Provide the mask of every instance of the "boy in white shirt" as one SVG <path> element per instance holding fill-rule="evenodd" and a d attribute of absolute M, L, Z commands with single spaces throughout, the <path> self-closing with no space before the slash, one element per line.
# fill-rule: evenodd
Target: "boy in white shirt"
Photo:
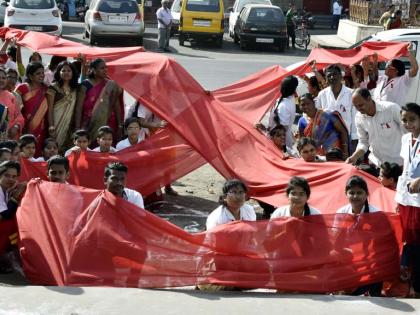
<path fill-rule="evenodd" d="M 113 146 L 112 148 L 113 136 L 113 131 L 111 127 L 107 126 L 103 126 L 98 129 L 97 143 L 100 145 L 92 150 L 93 152 L 110 153 L 114 153 L 117 151 Z"/>
<path fill-rule="evenodd" d="M 66 151 L 64 155 L 65 157 L 69 156 L 72 152 L 89 151 L 90 151 L 89 147 L 88 147 L 90 143 L 89 133 L 85 130 L 84 129 L 80 129 L 73 133 L 73 141 L 74 147 L 73 147 Z"/>
<path fill-rule="evenodd" d="M 138 118 L 132 117 L 125 119 L 124 128 L 127 134 L 127 138 L 118 142 L 117 147 L 116 145 L 116 150 L 119 151 L 136 144 L 140 143 L 143 140 L 140 136 L 141 126 Z"/>
<path fill-rule="evenodd" d="M 47 161 L 47 176 L 49 181 L 52 182 L 61 183 L 66 184 L 69 177 L 69 162 L 67 158 L 59 155 L 56 155 L 52 157 Z"/>
<path fill-rule="evenodd" d="M 37 141 L 35 136 L 31 134 L 24 134 L 26 135 L 22 135 L 19 139 L 19 146 L 21 153 L 20 153 L 22 158 L 25 158 L 32 162 L 35 162 L 36 160 L 34 157 L 36 149 L 36 143 Z"/>

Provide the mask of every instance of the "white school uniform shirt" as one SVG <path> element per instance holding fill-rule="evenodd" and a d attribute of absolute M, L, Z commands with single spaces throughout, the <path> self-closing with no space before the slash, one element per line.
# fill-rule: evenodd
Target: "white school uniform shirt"
<path fill-rule="evenodd" d="M 373 98 L 376 100 L 386 101 L 393 102 L 397 104 L 401 107 L 401 106 L 405 105 L 409 85 L 411 82 L 409 74 L 406 72 L 404 75 L 388 80 L 388 76 L 384 75 L 383 76 L 379 76 L 376 87 L 373 93 Z"/>
<path fill-rule="evenodd" d="M 416 141 L 413 146 L 412 139 L 412 133 L 407 133 L 402 136 L 401 143 L 401 147 L 400 154 L 404 161 L 403 168 L 403 174 L 399 177 L 396 190 L 395 201 L 400 204 L 405 206 L 409 206 L 420 207 L 420 193 L 409 193 L 408 191 L 407 184 L 417 176 L 410 176 L 409 172 L 410 166 L 416 167 L 420 162 L 420 139 L 416 139 Z"/>
<path fill-rule="evenodd" d="M 357 140 L 358 138 L 355 123 L 356 110 L 353 106 L 352 101 L 352 96 L 353 90 L 343 85 L 336 100 L 330 86 L 320 91 L 316 100 L 316 106 L 318 109 L 322 109 L 328 112 L 332 112 L 337 111 L 341 116 L 345 123 L 352 140 Z"/>
<path fill-rule="evenodd" d="M 270 113 L 269 122 L 268 128 L 271 129 L 277 124 L 274 119 L 276 111 L 279 118 L 280 124 L 287 128 L 286 135 L 286 146 L 293 147 L 293 142 L 292 127 L 295 119 L 296 113 L 296 106 L 294 97 L 293 95 L 286 98 L 283 98 L 278 105 L 279 100 L 276 101 L 275 105 Z"/>
<path fill-rule="evenodd" d="M 289 205 L 285 205 L 276 209 L 271 215 L 270 219 L 278 218 L 283 217 L 289 217 L 293 216 L 291 214 L 290 207 Z M 320 211 L 314 208 L 309 206 L 309 209 L 310 215 L 319 215 L 321 214 Z"/>
<path fill-rule="evenodd" d="M 214 227 L 219 225 L 228 223 L 232 221 L 236 221 L 233 215 L 225 206 L 221 205 L 210 213 L 206 221 L 206 229 L 209 230 Z M 252 221 L 256 221 L 256 215 L 253 207 L 248 204 L 244 204 L 240 209 L 240 220 Z"/>
<path fill-rule="evenodd" d="M 134 190 L 128 188 L 124 188 L 123 196 L 123 200 L 124 199 L 140 208 L 144 209 L 144 203 L 142 195 L 138 192 Z"/>
<path fill-rule="evenodd" d="M 155 114 L 142 104 L 140 102 L 137 112 L 137 117 L 139 118 L 143 118 L 149 123 L 157 123 L 161 122 L 161 119 L 157 116 Z M 140 132 L 139 139 L 144 140 L 150 133 L 149 129 L 147 128 L 142 128 Z"/>
<path fill-rule="evenodd" d="M 173 18 L 171 12 L 172 11 L 168 8 L 164 9 L 165 8 L 161 7 L 156 11 L 156 15 L 158 20 L 158 28 L 165 28 L 169 27 L 167 25 L 171 22 Z M 159 20 L 159 19 L 163 21 L 166 25 L 162 24 Z"/>
<path fill-rule="evenodd" d="M 401 138 L 404 133 L 400 117 L 400 107 L 394 103 L 383 101 L 375 101 L 376 111 L 375 115 L 372 117 L 358 112 L 356 116 L 356 125 L 359 141 L 356 150 L 361 149 L 365 152 L 369 149 L 371 152 L 369 155 L 369 160 L 378 167 L 384 162 L 396 163 L 400 165 L 403 165 L 403 160 L 400 156 L 401 144 Z"/>
<path fill-rule="evenodd" d="M 4 192 L 2 187 L 0 185 L 0 214 L 5 211 L 9 209 L 8 208 L 7 204 L 9 200 L 9 194 Z"/>
<path fill-rule="evenodd" d="M 102 152 L 105 153 L 114 153 L 118 151 L 113 147 L 111 145 L 109 152 Z M 93 152 L 101 152 L 100 150 L 100 146 L 97 147 L 91 150 Z"/>
<path fill-rule="evenodd" d="M 120 141 L 119 141 L 116 146 L 116 150 L 118 151 L 122 150 L 131 146 L 131 144 L 128 138 L 125 139 Z M 138 142 L 139 144 L 142 140 L 142 138 L 141 140 L 139 136 L 137 144 Z"/>
<path fill-rule="evenodd" d="M 352 208 L 351 204 L 348 204 L 338 209 L 336 213 L 339 214 L 354 214 L 352 210 Z M 374 206 L 369 204 L 369 213 L 372 213 L 380 211 L 379 209 Z M 365 208 L 365 206 L 363 206 L 363 207 L 360 214 L 364 214 Z"/>
<path fill-rule="evenodd" d="M 32 158 L 27 159 L 32 162 L 45 162 L 45 161 L 44 157 L 40 157 L 36 158 L 32 157 Z"/>

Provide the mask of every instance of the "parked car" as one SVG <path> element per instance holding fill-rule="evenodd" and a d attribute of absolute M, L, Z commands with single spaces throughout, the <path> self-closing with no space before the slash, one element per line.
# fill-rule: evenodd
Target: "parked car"
<path fill-rule="evenodd" d="M 125 37 L 134 39 L 139 46 L 143 45 L 144 23 L 143 17 L 140 13 L 139 6 L 135 0 L 92 0 L 89 7 L 85 15 L 85 24 L 84 37 L 89 39 L 90 45 L 94 44 L 101 38 Z"/>
<path fill-rule="evenodd" d="M 224 23 L 224 7 L 223 0 L 183 0 L 181 6 L 181 13 L 178 38 L 180 46 L 184 46 L 184 41 L 188 40 L 211 39 L 220 47 L 223 45 Z"/>
<path fill-rule="evenodd" d="M 8 2 L 9 1 L 5 1 L 1 3 L 0 8 L 0 25 L 3 25 L 4 23 L 5 12 L 8 5 L 9 5 Z"/>
<path fill-rule="evenodd" d="M 284 51 L 286 49 L 288 40 L 285 18 L 283 12 L 279 7 L 270 5 L 247 4 L 241 11 L 236 23 L 234 30 L 234 43 L 240 43 L 241 50 L 250 45 L 261 44 L 269 44 L 278 47 L 279 51 Z"/>
<path fill-rule="evenodd" d="M 233 7 L 228 8 L 229 13 L 230 11 L 229 20 L 229 35 L 232 39 L 234 36 L 234 28 L 238 17 L 243 7 L 247 4 L 263 4 L 272 5 L 272 2 L 269 0 L 236 0 L 234 3 Z"/>
<path fill-rule="evenodd" d="M 14 28 L 34 31 L 45 32 L 54 35 L 62 36 L 62 21 L 60 13 L 55 1 L 56 0 L 11 0 L 8 7 L 6 1 L 1 4 L 3 6 L 7 5 L 4 21 L 4 26 Z"/>
<path fill-rule="evenodd" d="M 181 9 L 182 1 L 180 0 L 174 0 L 171 7 L 171 12 L 173 19 L 172 18 L 171 32 L 171 36 L 178 33 L 179 29 L 179 25 L 181 14 Z"/>

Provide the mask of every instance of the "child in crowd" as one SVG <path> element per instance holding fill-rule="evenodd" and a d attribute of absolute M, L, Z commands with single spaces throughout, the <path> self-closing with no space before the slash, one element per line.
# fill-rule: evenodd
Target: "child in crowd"
<path fill-rule="evenodd" d="M 395 201 L 396 199 L 403 229 L 403 240 L 406 244 L 405 247 L 406 259 L 411 263 L 412 269 L 411 281 L 416 297 L 420 298 L 420 151 L 420 106 L 414 103 L 409 103 L 401 107 L 401 118 L 403 125 L 408 132 L 402 136 L 401 151 L 401 156 L 404 160 L 403 172 L 398 180 Z"/>
<path fill-rule="evenodd" d="M 400 166 L 396 163 L 393 163 L 385 162 L 380 166 L 380 170 L 379 179 L 383 186 L 394 190 L 396 189 L 399 176 L 402 174 L 402 170 Z"/>
<path fill-rule="evenodd" d="M 282 125 L 278 125 L 271 129 L 269 133 L 270 137 L 275 145 L 284 153 L 284 158 L 293 157 L 298 157 L 298 155 L 293 149 L 286 146 L 286 136 L 287 128 L 286 128 Z"/>
<path fill-rule="evenodd" d="M 8 148 L 3 147 L 1 148 L 0 149 L 0 163 L 2 162 L 11 160 L 12 156 L 12 153 L 10 149 Z"/>
<path fill-rule="evenodd" d="M 305 137 L 301 137 L 303 138 L 300 138 L 297 144 L 297 149 L 301 158 L 306 162 L 323 162 L 321 158 L 316 154 L 317 150 L 315 141 L 313 139 Z"/>
<path fill-rule="evenodd" d="M 21 153 L 21 157 L 24 158 L 28 159 L 30 161 L 34 162 L 36 161 L 34 157 L 36 149 L 36 145 L 37 141 L 35 136 L 31 134 L 24 134 L 26 135 L 22 135 L 19 139 L 19 146 Z"/>
<path fill-rule="evenodd" d="M 116 150 L 118 151 L 139 143 L 143 140 L 140 136 L 141 127 L 139 119 L 135 117 L 130 117 L 125 120 L 124 124 L 124 128 L 126 132 L 127 136 L 127 138 L 123 140 L 120 141 L 116 146 Z"/>
<path fill-rule="evenodd" d="M 298 217 L 296 218 L 312 215 L 319 215 L 320 213 L 317 209 L 313 208 L 308 205 L 308 201 L 311 192 L 309 184 L 305 178 L 301 177 L 294 176 L 290 180 L 286 189 L 286 194 L 289 200 L 289 204 L 276 209 L 271 215 L 271 219 L 282 217 Z"/>
<path fill-rule="evenodd" d="M 47 138 L 44 142 L 42 148 L 42 152 L 43 156 L 35 159 L 36 162 L 43 162 L 47 161 L 53 156 L 58 154 L 58 145 L 56 141 L 52 138 Z"/>
<path fill-rule="evenodd" d="M 89 151 L 90 151 L 89 147 L 88 147 L 90 143 L 89 133 L 85 130 L 84 129 L 80 129 L 75 132 L 74 132 L 72 137 L 74 146 L 65 152 L 65 157 L 69 156 L 72 152 Z"/>
<path fill-rule="evenodd" d="M 93 152 L 110 153 L 116 153 L 116 148 L 112 147 L 113 137 L 113 131 L 111 127 L 107 126 L 103 126 L 98 129 L 97 143 L 100 145 L 92 150 Z"/>
<path fill-rule="evenodd" d="M 13 140 L 7 140 L 5 141 L 0 143 L 0 148 L 9 148 L 7 149 L 11 150 L 11 159 L 9 160 L 18 161 L 19 161 L 20 155 L 20 149 L 17 141 Z"/>
<path fill-rule="evenodd" d="M 26 188 L 26 182 L 18 183 L 18 179 L 20 175 L 20 166 L 18 162 L 14 161 L 6 161 L 0 164 L 0 191 L 1 189 L 0 198 L 0 220 L 6 219 L 12 219 L 14 218 L 21 198 Z"/>
<path fill-rule="evenodd" d="M 47 176 L 49 181 L 59 183 L 63 183 L 63 184 L 67 183 L 67 180 L 69 176 L 69 162 L 67 158 L 59 155 L 53 155 L 47 162 Z"/>
<path fill-rule="evenodd" d="M 219 199 L 220 206 L 213 211 L 207 218 L 206 225 L 207 230 L 209 230 L 215 226 L 238 220 L 256 221 L 256 215 L 254 209 L 251 205 L 245 203 L 246 199 L 247 187 L 243 182 L 237 179 L 232 179 L 225 182 L 222 192 L 223 192 Z"/>

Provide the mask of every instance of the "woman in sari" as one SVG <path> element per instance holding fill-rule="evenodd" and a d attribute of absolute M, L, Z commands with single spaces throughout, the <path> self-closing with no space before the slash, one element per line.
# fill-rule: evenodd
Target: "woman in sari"
<path fill-rule="evenodd" d="M 88 131 L 91 139 L 96 139 L 98 129 L 106 124 L 114 130 L 118 130 L 117 134 L 113 139 L 118 142 L 122 132 L 123 125 L 122 122 L 123 112 L 122 103 L 118 96 L 122 93 L 114 81 L 108 79 L 106 62 L 102 59 L 95 59 L 90 63 L 88 73 L 88 79 L 82 82 L 79 90 L 76 108 L 76 129 L 82 128 Z"/>
<path fill-rule="evenodd" d="M 39 62 L 30 62 L 26 69 L 26 82 L 17 86 L 16 91 L 21 97 L 23 102 L 22 114 L 25 120 L 25 124 L 23 132 L 26 133 L 32 134 L 37 138 L 36 152 L 36 156 L 41 155 L 41 147 L 47 135 L 47 129 L 46 127 L 48 106 L 46 96 L 47 87 L 44 83 L 44 66 Z"/>
<path fill-rule="evenodd" d="M 311 138 L 315 141 L 317 149 L 317 154 L 325 156 L 328 151 L 333 148 L 337 148 L 341 150 L 345 158 L 348 157 L 349 149 L 348 151 L 349 135 L 344 123 L 338 114 L 325 112 L 316 108 L 313 96 L 309 92 L 300 97 L 300 109 L 307 115 L 300 118 L 298 123 L 299 133 L 300 137 L 306 137 Z"/>
<path fill-rule="evenodd" d="M 57 141 L 59 152 L 64 153 L 67 148 L 71 145 L 71 134 L 73 130 L 74 121 L 74 117 L 78 87 L 78 75 L 77 71 L 73 65 L 67 61 L 62 61 L 57 67 L 54 76 L 54 81 L 48 89 L 47 94 L 48 110 L 49 136 L 53 138 Z"/>

